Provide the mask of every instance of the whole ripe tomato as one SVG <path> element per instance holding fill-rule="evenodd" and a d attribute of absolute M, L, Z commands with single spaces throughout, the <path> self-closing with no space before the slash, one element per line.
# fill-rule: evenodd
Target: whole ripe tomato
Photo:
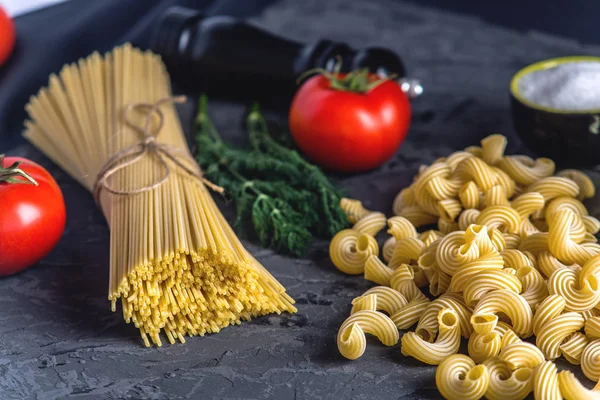
<path fill-rule="evenodd" d="M 397 83 L 391 80 L 379 81 L 372 75 L 367 75 L 365 71 L 357 71 L 349 74 L 319 75 L 310 78 L 298 90 L 292 102 L 289 119 L 291 133 L 299 148 L 316 163 L 327 169 L 345 172 L 356 172 L 377 168 L 395 153 L 405 137 L 409 126 L 411 113 L 408 99 Z"/>
<path fill-rule="evenodd" d="M 15 30 L 13 22 L 2 7 L 0 5 L 0 66 L 7 60 L 11 53 L 14 47 L 15 43 Z"/>
<path fill-rule="evenodd" d="M 41 166 L 24 158 L 16 157 L 0 157 L 0 276 L 16 273 L 36 263 L 49 253 L 55 246 L 59 240 L 64 230 L 66 219 L 65 206 L 61 190 L 50 174 Z M 36 182 L 37 186 L 26 179 L 24 173 Z"/>

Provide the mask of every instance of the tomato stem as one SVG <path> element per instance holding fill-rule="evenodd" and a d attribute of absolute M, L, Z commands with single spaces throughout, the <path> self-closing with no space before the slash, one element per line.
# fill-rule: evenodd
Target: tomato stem
<path fill-rule="evenodd" d="M 19 168 L 20 162 L 15 162 L 11 165 L 5 168 L 4 166 L 4 155 L 0 153 L 0 183 L 5 182 L 11 184 L 32 184 L 38 187 L 38 182 L 32 177 L 23 170 Z M 24 178 L 24 180 L 18 178 Z"/>
<path fill-rule="evenodd" d="M 337 60 L 332 73 L 322 68 L 316 68 L 305 71 L 297 80 L 298 85 L 308 77 L 316 73 L 326 78 L 330 84 L 330 88 L 335 90 L 352 92 L 362 94 L 367 93 L 386 81 L 395 79 L 397 75 L 393 74 L 387 77 L 383 78 L 369 72 L 368 68 L 357 69 L 346 74 L 341 74 L 342 58 L 337 56 Z"/>

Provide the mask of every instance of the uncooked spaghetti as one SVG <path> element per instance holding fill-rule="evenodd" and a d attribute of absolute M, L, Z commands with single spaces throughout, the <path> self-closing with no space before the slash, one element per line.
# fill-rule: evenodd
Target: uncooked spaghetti
<path fill-rule="evenodd" d="M 145 344 L 161 344 L 160 331 L 164 332 L 171 343 L 178 339 L 184 343 L 184 336 L 218 332 L 222 328 L 266 313 L 295 312 L 293 301 L 279 282 L 246 251 L 219 210 L 201 179 L 201 172 L 191 159 L 174 105 L 164 100 L 171 97 L 170 80 L 159 56 L 124 45 L 103 56 L 95 53 L 75 64 L 65 66 L 58 76 L 52 74 L 48 87 L 41 90 L 26 106 L 30 119 L 26 123 L 25 137 L 87 189 L 93 192 L 101 171 L 106 179 L 104 190 L 99 190 L 98 202 L 110 227 L 110 275 L 108 296 L 114 312 L 120 298 L 125 320 L 139 328 Z M 143 145 L 150 136 L 157 145 L 176 150 L 177 159 L 158 155 Z M 123 150 L 142 146 L 136 154 L 123 154 Z M 117 169 L 106 175 L 106 163 L 117 165 Z M 199 171 L 195 176 L 188 171 Z"/>

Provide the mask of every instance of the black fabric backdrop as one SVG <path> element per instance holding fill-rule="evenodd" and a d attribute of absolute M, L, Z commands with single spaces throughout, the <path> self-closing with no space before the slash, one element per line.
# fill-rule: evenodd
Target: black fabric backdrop
<path fill-rule="evenodd" d="M 104 0 L 100 1 L 82 0 L 73 0 L 15 18 L 17 33 L 17 45 L 14 53 L 6 65 L 0 68 L 0 153 L 22 142 L 20 135 L 26 114 L 23 108 L 29 97 L 47 84 L 49 73 L 58 72 L 64 63 L 72 62 L 95 51 L 103 52 L 109 50 L 116 45 L 128 41 L 141 48 L 148 48 L 158 16 L 169 6 L 178 5 L 199 9 L 207 15 L 230 15 L 242 18 L 254 15 L 273 0 L 143 0 Z"/>

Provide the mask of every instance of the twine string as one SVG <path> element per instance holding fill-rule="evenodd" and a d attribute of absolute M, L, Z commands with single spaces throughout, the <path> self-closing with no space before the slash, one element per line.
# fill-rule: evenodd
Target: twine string
<path fill-rule="evenodd" d="M 166 160 L 167 159 L 184 171 L 218 193 L 223 193 L 224 189 L 206 179 L 193 158 L 183 149 L 167 144 L 159 143 L 157 139 L 164 126 L 164 113 L 159 109 L 161 105 L 168 103 L 182 103 L 186 101 L 186 96 L 164 97 L 153 104 L 143 103 L 132 103 L 125 108 L 123 117 L 125 124 L 140 133 L 143 138 L 140 142 L 119 151 L 110 157 L 101 169 L 98 174 L 93 187 L 93 194 L 97 204 L 99 204 L 100 194 L 104 190 L 114 195 L 130 196 L 153 190 L 164 184 L 168 179 L 172 171 Z M 127 190 L 119 190 L 110 185 L 109 178 L 118 172 L 138 162 L 147 155 L 154 156 L 161 165 L 164 173 L 160 178 L 145 186 Z M 129 119 L 129 114 L 133 111 L 145 111 L 146 115 L 141 126 Z M 152 124 L 154 116 L 158 117 L 158 123 L 152 130 Z M 194 167 L 187 166 L 182 160 L 188 160 Z"/>

